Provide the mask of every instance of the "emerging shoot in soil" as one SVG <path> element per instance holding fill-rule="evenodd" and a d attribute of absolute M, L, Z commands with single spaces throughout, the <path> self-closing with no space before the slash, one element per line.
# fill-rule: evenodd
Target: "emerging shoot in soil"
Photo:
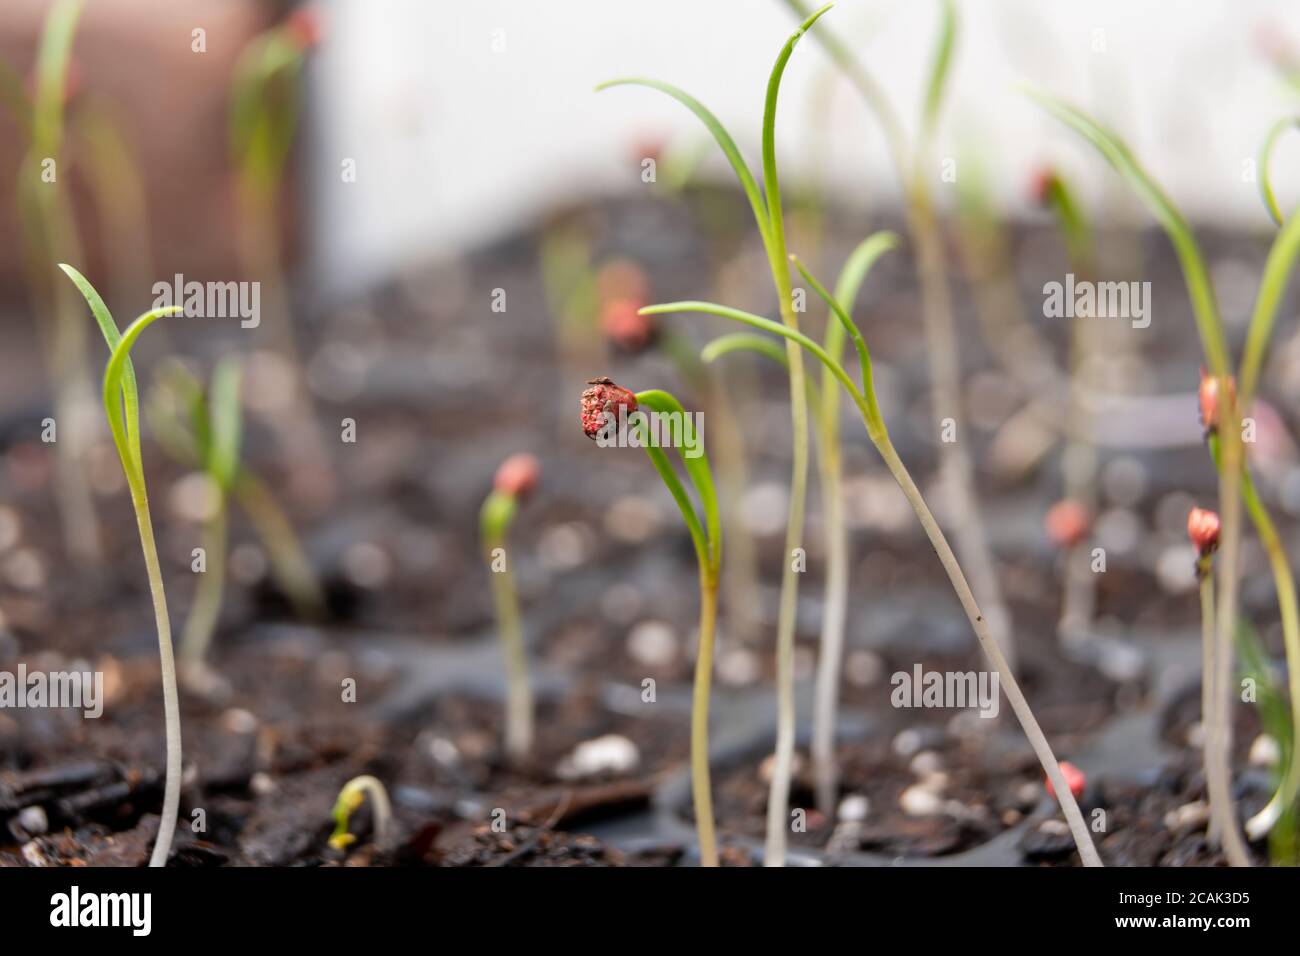
<path fill-rule="evenodd" d="M 480 514 L 480 537 L 491 579 L 494 604 L 507 674 L 505 737 L 506 754 L 514 761 L 522 760 L 531 749 L 533 738 L 533 704 L 528 671 L 527 654 L 510 564 L 506 550 L 506 539 L 519 503 L 531 494 L 538 482 L 539 466 L 537 460 L 529 454 L 516 454 L 505 460 L 499 467 L 494 480 L 494 487 L 483 503 Z"/>
<path fill-rule="evenodd" d="M 786 343 L 792 419 L 792 473 L 777 635 L 777 666 L 778 722 L 774 770 L 769 791 L 767 833 L 764 860 L 766 866 L 784 866 L 788 822 L 787 813 L 795 737 L 794 666 L 794 638 L 799 580 L 793 555 L 802 545 L 809 453 L 807 396 L 802 355 L 797 345 Z M 783 324 L 796 333 L 799 328 L 790 273 L 775 153 L 775 122 L 780 85 L 787 63 L 799 39 L 829 9 L 828 5 L 808 16 L 784 45 L 772 69 L 766 91 L 762 137 L 763 192 L 730 135 L 711 112 L 686 92 L 660 81 L 640 78 L 617 79 L 600 85 L 598 91 L 617 85 L 639 85 L 658 90 L 679 101 L 696 115 L 713 136 L 735 172 L 753 210 L 773 278 Z"/>
<path fill-rule="evenodd" d="M 1213 690 L 1207 734 L 1207 782 L 1217 831 L 1232 865 L 1249 866 L 1249 856 L 1238 828 L 1231 797 L 1231 712 L 1234 639 L 1238 629 L 1237 604 L 1241 511 L 1243 503 L 1268 556 L 1278 599 L 1288 671 L 1293 728 L 1300 727 L 1300 614 L 1293 575 L 1274 522 L 1256 493 L 1243 446 L 1242 410 L 1250 407 L 1276 316 L 1300 247 L 1300 217 L 1293 213 L 1281 228 L 1269 252 L 1251 317 L 1236 384 L 1231 373 L 1231 357 L 1209 269 L 1186 220 L 1120 139 L 1077 108 L 1038 90 L 1028 92 L 1050 113 L 1088 140 L 1131 186 L 1153 212 L 1171 240 L 1183 270 L 1210 376 L 1201 391 L 1202 422 L 1219 476 L 1220 553 L 1217 578 L 1214 674 L 1206 676 Z M 1300 785 L 1300 768 L 1293 752 L 1278 791 L 1265 809 L 1246 825 L 1252 839 L 1264 835 L 1285 814 L 1293 814 Z M 1276 215 L 1270 186 L 1262 186 L 1267 208 Z M 1276 131 L 1266 140 L 1263 174 L 1268 176 L 1267 155 Z M 1292 733 L 1293 748 L 1300 736 Z"/>
<path fill-rule="evenodd" d="M 159 559 L 154 537 L 142 462 L 138 390 L 129 351 L 144 329 L 161 317 L 180 313 L 181 307 L 157 309 L 142 314 L 122 334 L 98 293 L 82 275 L 69 265 L 59 265 L 84 296 L 110 349 L 110 357 L 105 370 L 103 384 L 103 402 L 112 435 L 127 481 L 136 517 L 153 603 L 160 655 L 166 728 L 166 768 L 164 798 L 158 835 L 150 861 L 152 868 L 166 864 L 176 825 L 181 787 L 181 728 L 170 624 Z"/>
<path fill-rule="evenodd" d="M 332 812 L 336 826 L 328 841 L 330 846 L 341 851 L 355 842 L 356 837 L 350 833 L 348 827 L 351 815 L 360 807 L 366 797 L 370 797 L 373 819 L 374 845 L 381 850 L 385 847 L 391 828 L 392 812 L 388 795 L 382 783 L 372 775 L 362 775 L 348 781 L 341 789 Z"/>
<path fill-rule="evenodd" d="M 711 468 L 702 440 L 696 435 L 693 421 L 676 398 L 663 390 L 648 390 L 634 394 L 603 377 L 590 380 L 581 400 L 583 432 L 593 439 L 621 415 L 626 413 L 629 426 L 635 429 L 646 452 L 683 516 L 696 552 L 699 575 L 700 599 L 699 638 L 694 679 L 691 719 L 691 775 L 693 800 L 702 866 L 717 867 L 718 859 L 710 783 L 708 729 L 721 557 L 721 521 Z M 700 455 L 692 457 L 679 451 L 685 470 L 700 499 L 701 517 L 663 449 L 650 440 L 648 420 L 641 409 L 682 422 L 682 447 L 700 449 Z"/>

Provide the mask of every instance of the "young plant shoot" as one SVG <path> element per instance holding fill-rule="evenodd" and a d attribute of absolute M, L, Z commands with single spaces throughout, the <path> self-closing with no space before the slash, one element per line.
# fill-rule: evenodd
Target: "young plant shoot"
<path fill-rule="evenodd" d="M 138 392 L 134 371 L 128 354 L 143 331 L 160 317 L 180 313 L 181 307 L 158 308 L 140 315 L 124 332 L 120 332 L 108 308 L 90 283 L 71 266 L 59 265 L 86 299 L 111 352 L 103 378 L 103 405 L 126 479 L 137 521 L 153 605 L 159 646 L 165 717 L 166 763 L 164 798 L 158 834 L 150 861 L 151 868 L 166 865 L 177 821 L 181 782 L 181 734 L 177 684 L 170 625 L 159 558 L 153 531 L 142 460 Z"/>
<path fill-rule="evenodd" d="M 792 472 L 786 534 L 776 648 L 778 713 L 775 765 L 770 785 L 764 865 L 784 866 L 788 820 L 787 812 L 795 742 L 794 639 L 799 581 L 795 554 L 802 546 L 809 453 L 807 392 L 802 354 L 796 345 L 786 343 L 792 422 Z M 799 39 L 828 10 L 829 4 L 807 17 L 783 46 L 772 69 L 766 92 L 762 132 L 763 193 L 730 134 L 705 106 L 685 92 L 661 81 L 639 78 L 618 79 L 599 85 L 598 91 L 619 85 L 640 85 L 655 89 L 676 99 L 698 117 L 713 136 L 736 173 L 755 216 L 774 283 L 782 322 L 789 331 L 798 332 L 799 322 L 795 309 L 775 153 L 775 123 L 780 85 L 787 64 Z"/>
<path fill-rule="evenodd" d="M 1236 381 L 1231 374 L 1231 356 L 1209 269 L 1187 221 L 1119 138 L 1078 109 L 1041 91 L 1028 91 L 1046 110 L 1089 141 L 1130 185 L 1153 212 L 1173 244 L 1183 271 L 1210 377 L 1201 388 L 1202 421 L 1219 476 L 1220 543 L 1217 576 L 1214 674 L 1208 678 L 1213 690 L 1207 734 L 1207 783 L 1217 828 L 1230 863 L 1246 867 L 1250 862 L 1231 800 L 1230 764 L 1233 655 L 1237 616 L 1242 502 L 1266 551 L 1277 592 L 1289 678 L 1292 721 L 1300 723 L 1300 624 L 1294 579 L 1274 523 L 1255 490 L 1244 452 L 1241 410 L 1250 407 L 1276 316 L 1300 247 L 1300 216 L 1290 215 L 1272 245 L 1262 275 Z M 1294 807 L 1300 779 L 1295 752 L 1290 755 L 1289 771 L 1268 806 L 1247 824 L 1251 838 L 1259 838 Z M 1268 176 L 1267 154 L 1271 138 L 1266 143 L 1261 175 Z M 1271 187 L 1264 186 L 1265 197 L 1271 197 Z"/>
<path fill-rule="evenodd" d="M 812 760 L 817 808 L 828 817 L 834 813 L 838 796 L 838 768 L 835 756 L 835 729 L 848 597 L 849 545 L 844 509 L 839 420 L 842 393 L 829 370 L 824 369 L 820 387 L 808 380 L 808 399 L 817 440 L 819 477 L 827 541 L 823 618 L 814 697 Z M 883 231 L 864 240 L 847 259 L 836 285 L 836 299 L 851 311 L 857 292 L 877 257 L 897 246 L 897 236 Z M 710 341 L 701 352 L 701 359 L 710 363 L 727 353 L 747 350 L 768 356 L 788 368 L 786 351 L 769 337 L 748 333 L 730 333 Z M 844 326 L 831 315 L 822 347 L 839 362 L 844 350 Z"/>
<path fill-rule="evenodd" d="M 214 500 L 202 531 L 204 563 L 193 606 L 182 630 L 180 653 L 182 665 L 192 669 L 201 667 L 219 617 L 223 592 L 228 545 L 228 502 L 237 476 L 242 422 L 240 407 L 240 367 L 232 360 L 224 360 L 214 369 L 208 407 L 206 452 L 203 465 Z"/>
<path fill-rule="evenodd" d="M 386 789 L 378 779 L 370 775 L 361 775 L 348 781 L 341 789 L 332 812 L 336 826 L 328 841 L 330 846 L 338 850 L 344 850 L 357 840 L 349 830 L 350 817 L 369 796 L 373 821 L 374 846 L 382 850 L 386 845 L 391 832 L 392 810 Z"/>
<path fill-rule="evenodd" d="M 242 410 L 238 402 L 237 371 L 233 363 L 222 362 L 206 393 L 200 381 L 180 362 L 174 360 L 160 366 L 144 410 L 157 443 L 171 458 L 189 468 L 201 470 L 217 481 L 224 470 L 222 459 L 233 455 L 232 470 L 221 493 L 223 506 L 232 501 L 246 514 L 266 551 L 274 580 L 295 611 L 303 620 L 320 621 L 326 617 L 326 602 L 321 587 L 285 512 L 263 480 L 238 459 L 237 437 L 242 431 Z M 218 434 L 227 436 L 223 440 L 236 446 L 220 452 L 213 445 Z M 182 658 L 186 658 L 185 647 L 194 645 L 182 638 Z M 205 563 L 210 562 L 214 553 L 208 548 Z"/>
<path fill-rule="evenodd" d="M 520 761 L 531 751 L 533 739 L 533 708 L 526 649 L 510 560 L 506 546 L 509 529 L 521 501 L 531 495 L 537 485 L 540 469 L 536 457 L 520 453 L 507 458 L 496 471 L 493 489 L 483 503 L 480 514 L 480 537 L 492 584 L 493 599 L 507 676 L 505 731 L 505 750 L 511 760 Z"/>
<path fill-rule="evenodd" d="M 623 414 L 678 507 L 692 539 L 697 559 L 700 595 L 699 638 L 693 688 L 690 741 L 692 794 L 702 867 L 717 867 L 718 857 L 710 784 L 708 728 L 721 558 L 721 523 L 712 472 L 702 440 L 695 432 L 693 420 L 674 396 L 658 389 L 632 393 L 604 377 L 590 380 L 581 397 L 581 422 L 584 433 L 594 440 L 605 430 L 614 428 Z M 663 448 L 652 441 L 646 412 L 680 422 L 683 448 L 699 448 L 700 455 L 692 457 L 679 450 L 680 457 L 699 500 L 699 511 L 684 487 Z"/>
<path fill-rule="evenodd" d="M 945 94 L 959 25 L 953 0 L 941 0 L 939 33 L 928 74 L 916 141 L 909 145 L 896 112 L 875 79 L 847 45 L 830 28 L 817 31 L 818 41 L 862 96 L 880 124 L 894 169 L 904 193 L 906 218 L 916 256 L 931 385 L 931 415 L 943 426 L 945 440 L 940 442 L 942 488 L 950 508 L 957 547 L 972 578 L 972 587 L 986 610 L 990 631 L 1014 671 L 1016 658 L 1012 620 L 996 573 L 997 569 L 979 510 L 969 443 L 963 439 L 963 405 L 958 354 L 943 232 L 931 187 L 931 151 Z M 785 0 L 797 18 L 807 17 L 809 5 L 803 0 Z"/>

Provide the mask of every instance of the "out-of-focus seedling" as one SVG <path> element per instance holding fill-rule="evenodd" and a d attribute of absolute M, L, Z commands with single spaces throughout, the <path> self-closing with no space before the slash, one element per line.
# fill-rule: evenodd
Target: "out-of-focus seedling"
<path fill-rule="evenodd" d="M 682 515 L 696 551 L 700 593 L 699 637 L 694 680 L 691 719 L 691 772 L 693 803 L 702 865 L 711 867 L 719 865 L 710 785 L 708 726 L 722 548 L 720 516 L 714 482 L 707 452 L 690 416 L 676 398 L 663 390 L 648 390 L 633 394 L 604 377 L 591 380 L 581 398 L 581 420 L 584 433 L 594 440 L 617 429 L 620 416 L 625 415 Z M 674 433 L 680 437 L 683 449 L 698 448 L 699 454 L 693 456 L 679 449 L 682 462 L 699 498 L 699 512 L 681 482 L 663 448 L 652 440 L 648 419 L 643 410 L 681 425 Z"/>
<path fill-rule="evenodd" d="M 842 393 L 829 370 L 824 369 L 820 388 L 808 379 L 808 399 L 817 440 L 819 475 L 827 549 L 822 624 L 814 698 L 812 757 L 817 807 L 828 816 L 834 812 L 838 796 L 838 771 L 834 746 L 848 594 L 849 544 L 845 517 L 839 418 Z M 884 231 L 866 239 L 849 255 L 836 284 L 835 298 L 851 311 L 858 291 L 877 258 L 897 245 L 897 236 Z M 730 352 L 749 351 L 768 356 L 789 368 L 785 350 L 770 338 L 751 333 L 731 333 L 712 340 L 701 352 L 701 359 L 710 363 Z M 844 350 L 844 327 L 831 317 L 822 346 L 838 362 Z"/>
<path fill-rule="evenodd" d="M 128 353 L 143 331 L 158 318 L 183 311 L 180 307 L 159 308 L 142 314 L 122 333 L 98 293 L 78 271 L 63 263 L 61 267 L 85 298 L 111 351 L 103 379 L 103 402 L 110 429 L 126 478 L 136 518 L 149 581 L 159 645 L 165 714 L 166 766 L 164 797 L 159 830 L 149 866 L 165 866 L 176 826 L 181 786 L 181 734 L 176 675 L 169 618 L 160 564 L 152 526 L 141 451 L 138 388 Z"/>
<path fill-rule="evenodd" d="M 181 646 L 183 661 L 198 661 L 204 657 L 219 607 L 227 546 L 228 504 L 232 499 L 248 517 L 266 550 L 274 579 L 299 616 L 316 622 L 326 617 L 326 602 L 318 580 L 283 509 L 263 480 L 239 460 L 239 443 L 243 428 L 238 366 L 231 360 L 218 365 L 207 393 L 200 382 L 180 361 L 169 361 L 160 369 L 144 409 L 157 442 L 176 462 L 208 474 L 220 499 L 219 512 L 211 516 L 204 530 L 207 572 L 200 586 L 200 603 L 210 608 L 210 621 L 198 616 L 197 607 L 187 622 Z"/>
<path fill-rule="evenodd" d="M 510 759 L 519 761 L 531 751 L 534 734 L 533 707 L 526 648 L 511 565 L 506 548 L 508 532 L 520 503 L 536 489 L 540 468 L 535 456 L 521 453 L 507 458 L 498 468 L 492 490 L 483 503 L 480 514 L 480 538 L 490 573 L 494 605 L 507 676 L 505 723 L 505 750 Z"/>
<path fill-rule="evenodd" d="M 341 789 L 332 812 L 335 823 L 335 828 L 328 841 L 333 849 L 344 850 L 355 842 L 356 838 L 349 830 L 350 818 L 368 796 L 371 804 L 373 821 L 374 845 L 380 849 L 385 848 L 391 831 L 392 811 L 387 791 L 378 779 L 370 775 L 361 775 L 348 781 Z"/>
<path fill-rule="evenodd" d="M 1096 122 L 1081 110 L 1040 90 L 1028 92 L 1049 112 L 1091 143 L 1130 185 L 1156 217 L 1168 235 L 1182 267 L 1212 384 L 1201 384 L 1202 419 L 1219 477 L 1220 552 L 1216 591 L 1215 658 L 1207 743 L 1211 808 L 1230 863 L 1249 866 L 1249 856 L 1236 823 L 1230 786 L 1231 720 L 1234 637 L 1238 624 L 1239 551 L 1243 502 L 1266 551 L 1277 592 L 1287 661 L 1293 722 L 1300 719 L 1300 619 L 1293 576 L 1274 523 L 1255 490 L 1245 455 L 1242 431 L 1242 409 L 1250 408 L 1275 319 L 1300 247 L 1300 217 L 1293 213 L 1284 223 L 1271 248 L 1262 275 L 1238 373 L 1234 382 L 1229 348 L 1208 266 L 1187 221 L 1118 136 Z M 1293 753 L 1279 790 L 1264 809 L 1246 824 L 1251 838 L 1260 838 L 1286 813 L 1292 812 L 1300 786 L 1300 771 Z M 1277 214 L 1270 187 L 1261 187 L 1271 214 Z M 1267 178 L 1271 138 L 1266 141 L 1262 172 Z"/>
<path fill-rule="evenodd" d="M 849 394 L 861 416 L 868 435 L 914 511 L 943 566 L 984 651 L 998 673 L 1002 688 L 1047 776 L 1052 783 L 1084 865 L 1101 866 L 1087 826 L 1050 747 L 990 629 L 956 557 L 930 509 L 893 446 L 875 396 L 870 355 L 860 331 L 846 311 L 815 277 L 795 259 L 795 265 L 813 290 L 826 302 L 855 345 L 861 370 L 861 388 L 855 385 L 848 372 L 815 341 L 783 324 L 747 312 L 707 302 L 687 301 L 646 307 L 651 314 L 701 313 L 724 317 L 780 336 L 815 355 Z"/>
<path fill-rule="evenodd" d="M 794 695 L 794 641 L 799 579 L 794 553 L 802 547 L 809 459 L 809 427 L 805 368 L 800 350 L 792 344 L 786 344 L 792 423 L 792 470 L 777 631 L 776 676 L 778 712 L 774 770 L 770 784 L 764 862 L 768 866 L 784 866 L 788 822 L 787 813 L 794 752 L 796 714 Z M 763 192 L 741 154 L 734 140 L 712 113 L 688 93 L 662 81 L 640 78 L 622 78 L 599 85 L 598 91 L 621 85 L 640 85 L 663 92 L 688 108 L 708 129 L 730 163 L 752 208 L 772 275 L 782 322 L 792 332 L 800 329 L 789 265 L 775 149 L 776 114 L 782 77 L 797 42 L 828 9 L 830 4 L 808 16 L 784 44 L 770 73 L 765 99 L 762 133 Z"/>

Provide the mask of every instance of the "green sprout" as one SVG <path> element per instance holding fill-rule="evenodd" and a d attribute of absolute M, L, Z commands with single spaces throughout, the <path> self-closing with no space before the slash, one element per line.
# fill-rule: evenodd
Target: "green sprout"
<path fill-rule="evenodd" d="M 838 696 L 848 598 L 849 546 L 844 507 L 839 420 L 841 393 L 830 371 L 824 368 L 820 388 L 811 378 L 807 381 L 808 399 L 817 440 L 819 480 L 828 539 L 824 591 L 824 607 L 814 697 L 812 761 L 817 807 L 826 815 L 833 813 L 838 792 L 838 769 L 834 749 Z M 850 309 L 870 268 L 881 255 L 897 246 L 897 236 L 883 231 L 864 240 L 849 256 L 837 281 L 835 299 Z M 711 340 L 699 354 L 707 364 L 731 352 L 748 351 L 764 355 L 788 368 L 786 351 L 771 338 L 751 333 L 730 333 Z M 840 361 L 844 350 L 844 327 L 837 321 L 830 321 L 822 346 L 835 361 Z"/>
<path fill-rule="evenodd" d="M 160 563 L 152 526 L 142 460 L 138 392 L 135 374 L 128 353 L 143 331 L 160 317 L 181 313 L 182 307 L 169 307 L 145 312 L 121 333 L 104 302 L 90 283 L 70 265 L 59 265 L 84 297 L 111 351 L 103 378 L 103 402 L 111 433 L 124 471 L 136 517 L 152 599 L 159 646 L 165 715 L 166 765 L 164 797 L 158 836 L 150 860 L 151 868 L 166 865 L 178 815 L 181 781 L 181 733 L 176 674 L 169 618 Z"/>
<path fill-rule="evenodd" d="M 348 829 L 351 815 L 361 806 L 367 795 L 370 799 L 373 817 L 374 845 L 381 850 L 386 844 L 391 831 L 392 815 L 391 805 L 386 789 L 378 779 L 370 775 L 360 775 L 348 781 L 341 789 L 332 812 L 335 823 L 335 827 L 328 841 L 330 847 L 342 851 L 355 842 L 356 838 Z"/>
<path fill-rule="evenodd" d="M 18 167 L 16 207 L 23 257 L 36 314 L 53 316 L 53 322 L 38 327 L 54 389 L 54 403 L 60 426 L 70 433 L 80 418 L 76 411 L 94 394 L 86 358 L 86 335 L 75 293 L 49 275 L 49 262 L 64 260 L 77 261 L 83 258 L 69 187 L 71 163 L 65 162 L 66 117 L 72 47 L 83 6 L 82 0 L 59 0 L 49 8 L 39 41 L 34 71 L 34 88 L 29 98 L 20 77 L 7 68 L 0 72 L 0 90 L 27 149 Z M 73 559 L 90 565 L 103 553 L 93 499 L 82 458 L 80 435 L 70 435 L 70 440 L 57 443 L 56 491 L 64 540 Z"/>
<path fill-rule="evenodd" d="M 1300 216 L 1293 214 L 1282 226 L 1267 257 L 1235 382 L 1231 373 L 1229 349 L 1208 267 L 1187 221 L 1118 136 L 1075 107 L 1039 90 L 1028 91 L 1039 104 L 1093 145 L 1144 201 L 1167 233 L 1180 261 L 1214 390 L 1213 419 L 1204 421 L 1208 443 L 1219 477 L 1219 510 L 1222 526 L 1217 593 L 1215 674 L 1206 676 L 1215 688 L 1213 707 L 1207 719 L 1206 767 L 1211 807 L 1229 859 L 1235 865 L 1249 865 L 1249 856 L 1237 827 L 1230 789 L 1231 722 L 1230 718 L 1232 659 L 1237 618 L 1241 513 L 1243 503 L 1266 552 L 1277 593 L 1287 662 L 1293 726 L 1300 726 L 1300 621 L 1294 580 L 1275 525 L 1254 488 L 1242 442 L 1241 409 L 1250 408 L 1277 313 L 1300 247 Z M 1249 836 L 1259 838 L 1294 807 L 1300 787 L 1300 763 L 1292 754 L 1279 789 L 1266 807 L 1246 824 Z M 1204 382 L 1202 386 L 1203 417 L 1206 406 Z M 1264 196 L 1271 197 L 1271 187 L 1264 186 Z M 1264 148 L 1268 153 L 1273 133 Z M 1300 735 L 1292 733 L 1293 746 Z"/>
<path fill-rule="evenodd" d="M 941 0 L 939 33 L 928 70 L 916 143 L 909 145 L 902 123 L 880 84 L 841 38 L 830 28 L 817 31 L 818 41 L 865 101 L 881 127 L 894 170 L 904 193 L 908 228 L 916 253 L 921 290 L 921 310 L 927 345 L 926 354 L 930 370 L 932 415 L 949 418 L 960 434 L 963 404 L 953 311 L 943 235 L 930 185 L 929 156 L 947 86 L 958 30 L 958 21 L 953 0 Z M 973 579 L 973 587 L 988 612 L 990 630 L 1014 670 L 1016 658 L 1012 620 L 1003 596 L 977 502 L 973 465 L 966 442 L 954 441 L 940 443 L 944 486 L 953 514 L 958 548 Z M 784 0 L 798 19 L 808 16 L 809 5 L 803 0 Z"/>
<path fill-rule="evenodd" d="M 480 538 L 491 579 L 494 605 L 507 675 L 505 750 L 510 759 L 519 761 L 531 751 L 534 735 L 533 702 L 529 679 L 527 653 L 512 572 L 506 550 L 507 536 L 520 502 L 532 493 L 538 480 L 539 466 L 533 455 L 517 454 L 505 460 L 497 471 L 493 489 L 485 499 L 480 512 Z"/>
<path fill-rule="evenodd" d="M 208 391 L 180 361 L 170 361 L 161 368 L 144 409 L 160 447 L 177 462 L 206 474 L 218 504 L 205 522 L 203 532 L 206 569 L 193 608 L 182 631 L 181 660 L 194 668 L 203 662 L 217 621 L 224 585 L 230 502 L 235 502 L 248 517 L 267 551 L 273 576 L 294 609 L 305 620 L 322 620 L 326 614 L 325 597 L 287 516 L 261 478 L 240 461 L 240 438 L 243 426 L 239 395 L 241 372 L 238 363 L 229 359 L 217 363 Z"/>
<path fill-rule="evenodd" d="M 782 321 L 788 330 L 798 333 L 799 321 L 795 310 L 775 152 L 775 128 L 779 91 L 784 71 L 797 42 L 828 9 L 830 4 L 807 16 L 783 46 L 772 69 L 766 91 L 762 130 L 763 191 L 730 135 L 703 103 L 676 87 L 658 80 L 639 78 L 616 79 L 599 85 L 597 91 L 620 85 L 638 85 L 655 89 L 673 98 L 692 112 L 707 128 L 733 168 L 752 209 L 773 278 Z M 781 866 L 785 861 L 787 814 L 795 737 L 794 664 L 794 637 L 799 578 L 793 559 L 784 561 L 777 631 L 777 668 L 778 720 L 774 767 L 769 794 L 764 865 Z M 802 544 L 809 459 L 808 410 L 804 363 L 799 349 L 792 343 L 786 344 L 792 423 L 792 472 L 784 554 L 791 556 Z"/>
<path fill-rule="evenodd" d="M 682 514 L 696 552 L 700 595 L 699 639 L 694 677 L 690 735 L 692 795 L 702 866 L 715 867 L 719 864 L 710 783 L 708 727 L 722 548 L 720 512 L 708 454 L 692 420 L 678 400 L 667 391 L 653 390 L 631 393 L 604 377 L 591 380 L 582 396 L 582 417 L 584 432 L 596 440 L 612 423 L 613 417 L 625 411 L 628 422 Z M 648 416 L 641 409 L 681 426 L 673 433 L 681 439 L 680 458 L 699 499 L 699 511 L 689 495 L 663 449 L 651 439 Z M 688 455 L 684 449 L 698 449 L 698 455 Z"/>

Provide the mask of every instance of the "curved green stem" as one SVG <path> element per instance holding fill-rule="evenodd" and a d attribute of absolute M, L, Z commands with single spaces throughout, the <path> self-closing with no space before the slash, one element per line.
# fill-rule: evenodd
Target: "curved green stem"
<path fill-rule="evenodd" d="M 850 395 L 858 409 L 870 437 L 921 523 L 945 570 L 982 648 L 999 675 L 1002 687 L 1056 794 L 1084 864 L 1090 866 L 1101 866 L 1087 826 L 1048 743 L 994 638 L 950 546 L 890 441 L 886 431 L 878 433 L 870 406 L 841 365 L 833 360 L 820 345 L 801 333 L 776 322 L 739 310 L 704 302 L 681 302 L 647 307 L 641 311 L 650 314 L 677 312 L 697 312 L 721 316 L 776 334 L 800 346 L 818 358 Z M 852 321 L 841 309 L 836 312 L 852 326 Z"/>

